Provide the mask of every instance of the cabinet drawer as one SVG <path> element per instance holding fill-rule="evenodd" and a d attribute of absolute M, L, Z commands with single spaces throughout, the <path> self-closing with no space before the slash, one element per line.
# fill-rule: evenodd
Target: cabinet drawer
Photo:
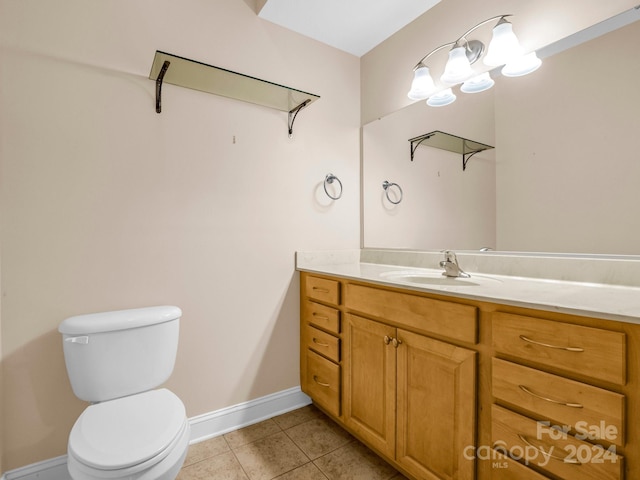
<path fill-rule="evenodd" d="M 308 393 L 318 405 L 324 408 L 329 413 L 337 417 L 340 416 L 340 366 L 330 361 L 311 350 L 307 350 L 307 385 Z"/>
<path fill-rule="evenodd" d="M 335 305 L 339 305 L 340 301 L 340 283 L 337 281 L 311 276 L 305 276 L 305 294 L 307 297 Z"/>
<path fill-rule="evenodd" d="M 492 326 L 493 344 L 496 351 L 562 370 L 622 385 L 626 383 L 626 343 L 625 334 L 606 330 L 504 313 L 494 313 Z"/>
<path fill-rule="evenodd" d="M 625 396 L 613 392 L 516 364 L 494 358 L 492 358 L 492 394 L 497 399 L 531 412 L 536 419 L 548 420 L 555 425 L 569 425 L 576 434 L 588 435 L 595 441 L 605 440 L 619 446 L 624 446 L 624 428 Z"/>
<path fill-rule="evenodd" d="M 345 304 L 349 308 L 370 315 L 382 318 L 399 326 L 426 333 L 430 333 L 447 337 L 469 343 L 477 344 L 477 307 L 432 299 L 415 295 L 400 293 L 360 285 L 346 284 Z"/>
<path fill-rule="evenodd" d="M 527 467 L 496 451 L 492 451 L 491 458 L 492 461 L 491 480 L 549 480 L 549 477 L 542 475 Z"/>
<path fill-rule="evenodd" d="M 339 363 L 340 340 L 332 335 L 311 326 L 307 326 L 306 331 L 306 345 L 309 349 L 313 350 L 334 361 Z"/>
<path fill-rule="evenodd" d="M 310 324 L 325 330 L 336 334 L 340 334 L 340 311 L 336 309 L 320 304 L 313 302 L 307 300 L 304 305 L 303 313 L 304 319 Z"/>
<path fill-rule="evenodd" d="M 502 452 L 510 452 L 511 456 L 520 458 L 523 463 L 536 466 L 562 479 L 573 480 L 578 478 L 582 480 L 619 480 L 623 478 L 624 467 L 623 458 L 614 452 L 615 446 L 609 452 L 598 446 L 579 440 L 569 435 L 563 435 L 559 432 L 550 430 L 533 420 L 496 405 L 492 405 L 492 446 Z"/>

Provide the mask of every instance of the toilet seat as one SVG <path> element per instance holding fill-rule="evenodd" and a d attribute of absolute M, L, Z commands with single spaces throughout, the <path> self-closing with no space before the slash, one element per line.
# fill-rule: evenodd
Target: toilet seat
<path fill-rule="evenodd" d="M 93 470 L 109 471 L 126 469 L 130 473 L 145 469 L 169 455 L 188 427 L 188 423 L 184 406 L 178 397 L 167 389 L 160 389 L 91 405 L 84 411 L 73 426 L 69 439 L 69 453 L 80 463 Z"/>

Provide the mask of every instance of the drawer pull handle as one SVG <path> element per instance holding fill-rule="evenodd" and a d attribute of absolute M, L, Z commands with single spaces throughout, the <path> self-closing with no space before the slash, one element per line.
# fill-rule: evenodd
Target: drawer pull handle
<path fill-rule="evenodd" d="M 312 315 L 314 317 L 321 320 L 328 320 L 329 318 L 327 316 L 321 315 L 315 312 L 313 312 Z"/>
<path fill-rule="evenodd" d="M 571 455 L 569 453 L 564 457 L 559 456 L 543 450 L 543 449 L 533 444 L 523 435 L 517 434 L 518 438 L 524 443 L 528 446 L 533 448 L 538 451 L 545 456 L 553 459 L 561 461 L 567 464 L 583 465 L 577 459 L 573 458 L 567 458 Z M 559 449 L 563 451 L 565 450 Z"/>
<path fill-rule="evenodd" d="M 551 403 L 565 406 L 575 408 L 583 408 L 583 405 L 578 403 L 565 402 L 553 399 L 539 395 L 532 391 L 524 385 L 519 385 L 519 388 L 526 393 L 534 397 Z"/>
<path fill-rule="evenodd" d="M 321 293 L 329 293 L 329 289 L 318 287 L 314 287 L 316 286 L 312 287 L 312 290 L 317 291 Z"/>
<path fill-rule="evenodd" d="M 315 374 L 312 379 L 319 385 L 323 387 L 330 387 L 330 384 L 319 381 L 317 376 Z"/>
<path fill-rule="evenodd" d="M 519 335 L 519 338 L 524 341 L 536 345 L 554 349 L 558 349 L 573 352 L 584 352 L 584 349 L 579 347 L 569 347 L 561 346 L 550 344 L 548 344 L 533 340 L 529 338 L 524 335 Z"/>
<path fill-rule="evenodd" d="M 329 347 L 329 344 L 324 343 L 320 342 L 317 338 L 314 337 L 312 340 L 313 343 L 319 346 L 324 347 Z"/>

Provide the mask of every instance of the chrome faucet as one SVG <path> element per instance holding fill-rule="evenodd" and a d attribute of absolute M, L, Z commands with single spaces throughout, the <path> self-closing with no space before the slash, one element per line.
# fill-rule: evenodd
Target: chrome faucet
<path fill-rule="evenodd" d="M 468 278 L 471 276 L 462 270 L 459 265 L 457 259 L 456 254 L 452 251 L 446 250 L 442 253 L 444 253 L 445 259 L 439 263 L 440 267 L 444 268 L 446 270 L 441 275 L 449 277 L 455 277 Z"/>

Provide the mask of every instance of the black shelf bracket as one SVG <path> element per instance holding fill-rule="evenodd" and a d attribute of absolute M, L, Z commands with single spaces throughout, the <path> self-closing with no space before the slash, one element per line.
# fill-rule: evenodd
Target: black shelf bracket
<path fill-rule="evenodd" d="M 412 139 L 410 139 L 410 148 L 411 155 L 410 157 L 412 162 L 414 159 L 414 155 L 417 148 L 421 143 L 428 139 L 436 133 L 431 133 Z"/>
<path fill-rule="evenodd" d="M 467 170 L 466 169 L 467 163 L 472 156 L 478 153 L 483 150 L 477 150 L 469 153 L 463 153 L 462 156 L 462 161 L 463 171 Z"/>
<path fill-rule="evenodd" d="M 161 96 L 163 80 L 166 73 L 170 65 L 170 61 L 168 60 L 164 62 L 156 80 L 156 111 L 158 114 L 161 113 Z"/>
<path fill-rule="evenodd" d="M 298 114 L 300 110 L 308 105 L 312 100 L 308 99 L 293 109 L 288 112 L 288 132 L 290 139 L 293 134 L 293 125 Z"/>

